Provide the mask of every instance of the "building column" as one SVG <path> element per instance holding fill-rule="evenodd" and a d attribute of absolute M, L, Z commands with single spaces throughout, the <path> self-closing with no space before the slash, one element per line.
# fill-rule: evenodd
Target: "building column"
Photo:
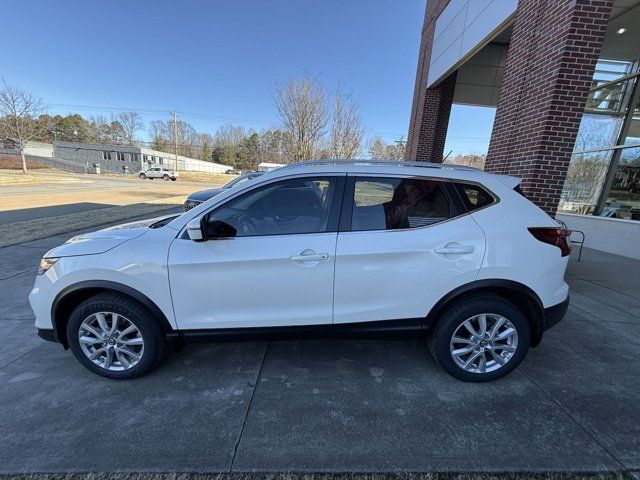
<path fill-rule="evenodd" d="M 432 88 L 427 88 L 427 81 L 435 29 L 435 22 L 450 0 L 427 0 L 424 23 L 421 39 L 409 130 L 405 155 L 405 159 L 432 162 L 441 162 L 443 158 L 444 147 L 456 80 L 456 72 Z"/>
<path fill-rule="evenodd" d="M 488 153 L 485 166 L 486 171 L 515 175 L 523 178 L 522 188 L 526 196 L 551 215 L 555 215 L 597 61 L 614 0 L 520 0 L 518 6 Z"/>

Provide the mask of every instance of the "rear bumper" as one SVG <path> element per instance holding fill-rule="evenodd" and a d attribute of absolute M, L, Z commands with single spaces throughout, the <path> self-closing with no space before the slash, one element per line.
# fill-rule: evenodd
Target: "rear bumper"
<path fill-rule="evenodd" d="M 57 342 L 57 337 L 56 339 L 55 331 L 52 329 L 46 329 L 38 328 L 37 331 L 38 336 L 43 339 L 49 341 L 53 342 Z"/>
<path fill-rule="evenodd" d="M 549 329 L 559 323 L 565 316 L 567 312 L 569 305 L 570 297 L 568 296 L 563 302 L 548 308 L 544 309 L 545 322 L 544 323 L 544 329 L 545 331 Z"/>

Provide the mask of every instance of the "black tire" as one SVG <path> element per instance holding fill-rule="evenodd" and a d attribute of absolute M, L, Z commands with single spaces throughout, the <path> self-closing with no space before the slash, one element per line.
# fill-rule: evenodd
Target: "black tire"
<path fill-rule="evenodd" d="M 84 301 L 77 306 L 70 316 L 66 329 L 67 337 L 70 348 L 76 358 L 81 364 L 94 373 L 110 379 L 130 379 L 139 377 L 150 372 L 158 366 L 164 357 L 167 350 L 167 343 L 166 338 L 159 324 L 149 311 L 140 304 L 126 296 L 114 293 L 101 293 Z M 125 317 L 137 327 L 144 341 L 144 349 L 141 358 L 137 364 L 125 370 L 119 371 L 109 370 L 95 364 L 86 356 L 81 347 L 78 337 L 78 332 L 83 321 L 93 314 L 106 311 L 116 313 Z"/>
<path fill-rule="evenodd" d="M 505 376 L 518 366 L 528 351 L 530 344 L 530 325 L 524 313 L 510 302 L 497 295 L 487 294 L 466 297 L 446 310 L 440 317 L 436 326 L 429 339 L 429 350 L 436 361 L 447 373 L 460 380 L 471 382 L 485 382 L 494 380 Z M 498 315 L 507 319 L 516 330 L 518 339 L 518 344 L 513 355 L 505 364 L 493 371 L 484 373 L 467 371 L 455 361 L 451 353 L 450 342 L 455 332 L 467 319 L 484 313 Z"/>
<path fill-rule="evenodd" d="M 173 181 L 176 181 L 178 179 L 174 177 L 170 179 Z"/>
<path fill-rule="evenodd" d="M 169 181 L 170 180 L 170 176 L 166 174 L 163 177 L 163 178 L 165 181 Z"/>
<path fill-rule="evenodd" d="M 139 175 L 140 179 L 144 179 L 143 180 L 147 178 L 145 174 L 143 173 L 142 173 Z"/>

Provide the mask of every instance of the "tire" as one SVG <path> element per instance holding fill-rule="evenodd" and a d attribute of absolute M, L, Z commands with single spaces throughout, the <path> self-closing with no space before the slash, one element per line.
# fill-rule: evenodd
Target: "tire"
<path fill-rule="evenodd" d="M 81 364 L 94 373 L 110 379 L 130 379 L 139 377 L 150 372 L 158 366 L 164 357 L 167 350 L 166 338 L 159 324 L 149 311 L 135 301 L 123 295 L 112 293 L 101 293 L 80 303 L 71 314 L 66 328 L 67 338 L 73 354 Z M 113 327 L 113 317 L 107 313 L 114 313 L 118 315 L 117 327 L 108 340 L 111 344 L 89 341 L 105 331 L 100 324 L 99 315 L 104 312 L 108 314 L 101 316 L 107 327 Z M 104 351 L 95 357 L 101 365 L 95 363 L 87 355 L 101 349 Z M 111 350 L 110 357 L 112 361 L 110 368 L 103 368 L 107 361 L 105 349 Z M 121 335 L 132 324 L 137 330 Z M 81 343 L 79 338 L 81 333 L 85 341 Z M 134 353 L 136 355 L 124 354 L 125 351 Z"/>
<path fill-rule="evenodd" d="M 441 316 L 429 340 L 429 350 L 436 361 L 447 373 L 460 380 L 471 382 L 485 382 L 494 380 L 505 376 L 518 366 L 528 351 L 530 344 L 530 325 L 524 314 L 513 304 L 500 296 L 489 294 L 469 296 L 446 310 Z M 483 314 L 485 315 L 486 335 L 478 335 L 481 331 Z M 464 324 L 468 321 L 477 336 L 473 335 Z M 498 325 L 494 338 L 491 337 L 493 328 Z M 453 341 L 454 333 L 456 338 L 462 342 Z M 482 357 L 485 358 L 483 371 Z M 515 335 L 509 332 L 515 329 Z M 504 339 L 500 338 L 509 335 Z"/>
<path fill-rule="evenodd" d="M 174 177 L 170 179 L 172 180 L 170 181 L 175 181 L 178 179 Z"/>
<path fill-rule="evenodd" d="M 145 174 L 143 173 L 142 173 L 139 175 L 140 179 L 144 179 L 143 180 L 147 178 Z"/>
<path fill-rule="evenodd" d="M 165 174 L 163 177 L 163 178 L 165 181 L 169 181 L 170 179 L 169 175 Z"/>

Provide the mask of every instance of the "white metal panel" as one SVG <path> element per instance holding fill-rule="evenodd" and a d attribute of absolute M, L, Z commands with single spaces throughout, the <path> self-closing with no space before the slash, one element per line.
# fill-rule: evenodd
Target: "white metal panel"
<path fill-rule="evenodd" d="M 462 8 L 467 6 L 468 0 L 451 0 L 447 6 L 436 20 L 434 38 L 438 38 L 444 30 L 451 22 L 462 9 Z"/>
<path fill-rule="evenodd" d="M 460 0 L 451 2 L 444 10 L 436 21 L 436 32 L 433 43 L 427 86 L 432 86 L 443 78 L 450 72 L 461 65 L 471 55 L 494 37 L 514 15 L 517 7 L 518 0 L 467 0 L 463 6 Z M 460 21 L 464 16 L 464 22 Z"/>

